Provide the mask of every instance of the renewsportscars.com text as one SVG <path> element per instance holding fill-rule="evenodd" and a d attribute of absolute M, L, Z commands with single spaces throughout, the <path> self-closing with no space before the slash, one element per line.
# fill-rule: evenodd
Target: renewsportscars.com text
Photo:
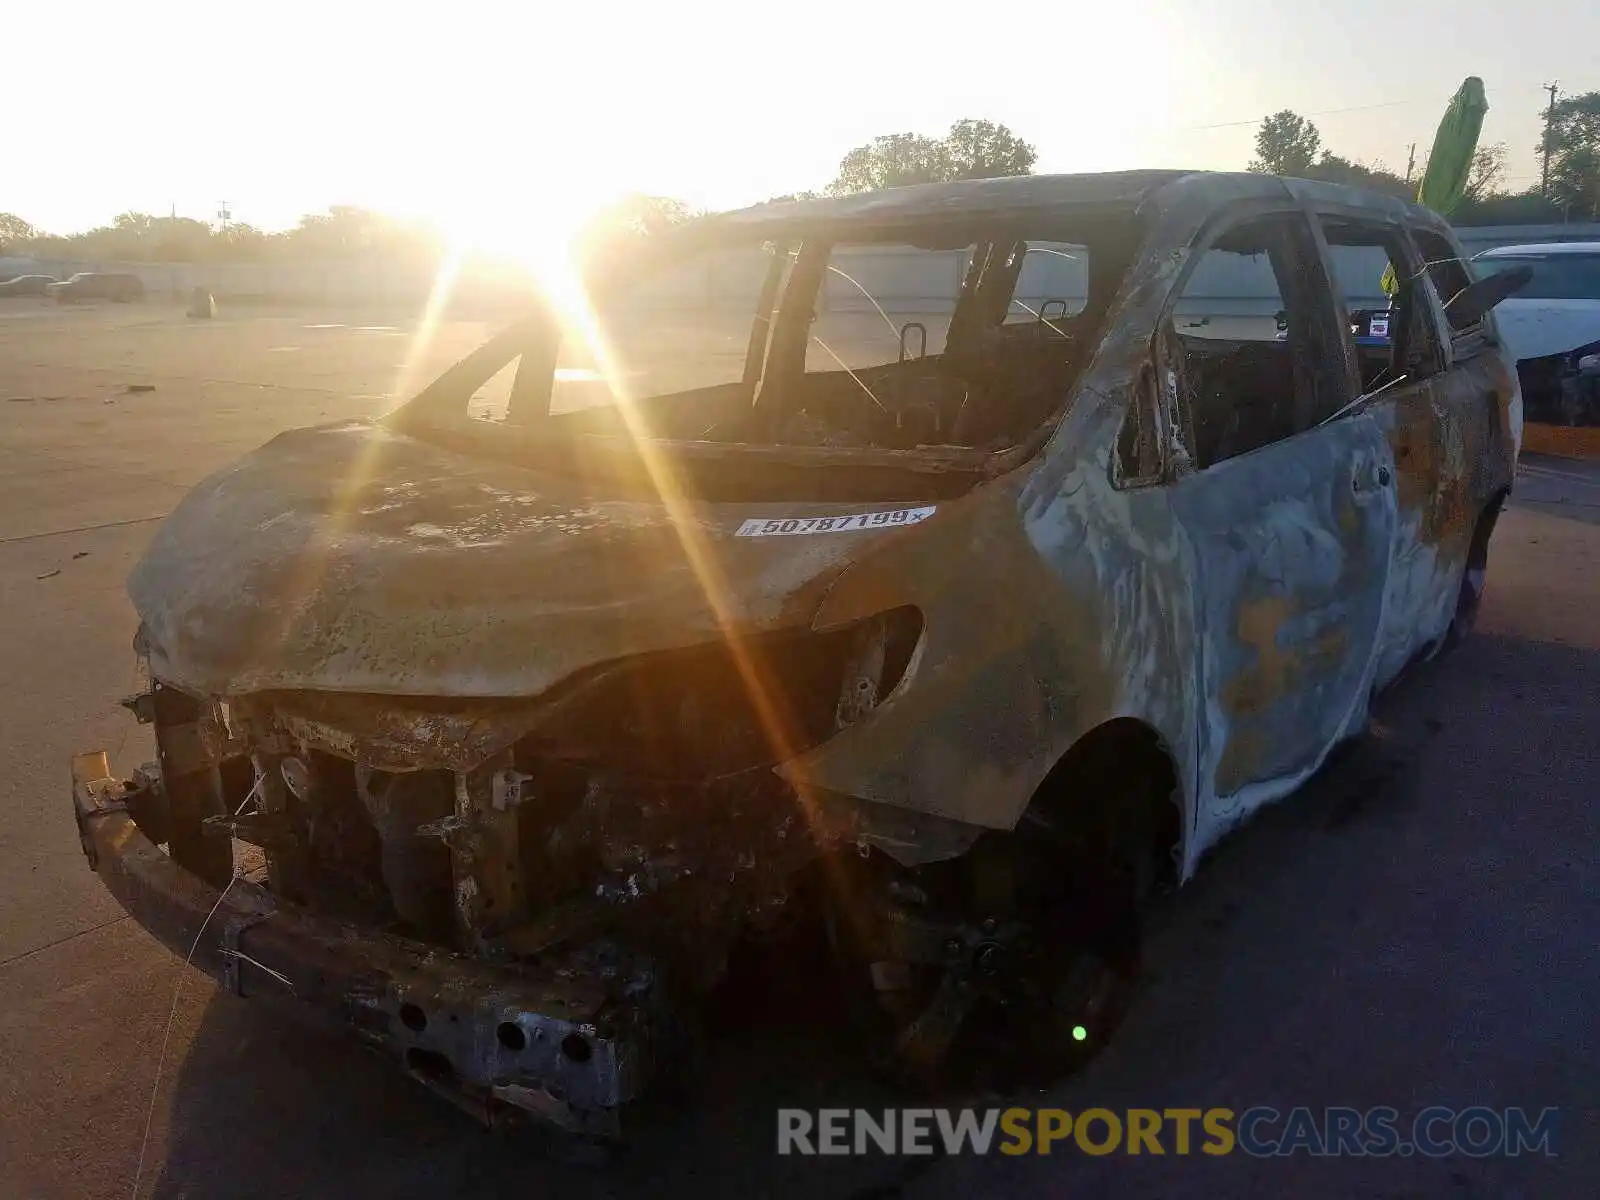
<path fill-rule="evenodd" d="M 1427 1156 L 1555 1156 L 1556 1109 L 1429 1106 L 1405 1117 L 1393 1107 L 1296 1107 L 1285 1110 L 1260 1105 L 1237 1112 L 1231 1108 L 1087 1109 L 1076 1112 L 1058 1108 L 960 1109 L 779 1109 L 777 1151 L 781 1155 L 829 1155 L 1034 1154 L 1223 1155 L 1340 1157 Z"/>

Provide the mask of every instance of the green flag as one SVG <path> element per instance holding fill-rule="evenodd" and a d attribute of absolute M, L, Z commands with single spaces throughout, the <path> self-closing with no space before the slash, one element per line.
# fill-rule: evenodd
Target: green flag
<path fill-rule="evenodd" d="M 1482 79 L 1474 76 L 1466 79 L 1451 100 L 1438 127 L 1417 194 L 1418 203 L 1448 218 L 1459 204 L 1465 193 L 1484 117 L 1488 109 Z M 1385 271 L 1382 284 L 1385 295 L 1393 296 L 1398 288 L 1392 266 Z"/>

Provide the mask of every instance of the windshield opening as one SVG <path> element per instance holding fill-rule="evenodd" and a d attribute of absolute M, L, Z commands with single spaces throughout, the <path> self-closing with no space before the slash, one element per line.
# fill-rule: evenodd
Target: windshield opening
<path fill-rule="evenodd" d="M 1530 282 L 1514 294 L 1518 300 L 1600 300 L 1600 254 L 1554 254 L 1542 256 L 1501 256 L 1476 260 L 1475 265 L 1481 278 L 1523 266 L 1530 267 L 1533 273 Z"/>
<path fill-rule="evenodd" d="M 769 321 L 777 290 L 789 262 L 785 246 L 766 244 L 716 250 L 650 267 L 592 298 L 592 314 L 562 314 L 559 348 L 550 391 L 548 414 L 557 415 L 616 405 L 620 398 L 648 402 L 667 397 L 689 397 L 708 392 L 744 395 L 755 383 L 748 376 L 753 326 Z"/>
<path fill-rule="evenodd" d="M 408 406 L 431 414 L 543 429 L 554 440 L 585 434 L 772 447 L 999 450 L 1017 444 L 1062 411 L 1075 380 L 1094 352 L 1102 322 L 1132 257 L 1137 231 L 1131 213 L 1079 222 L 1040 219 L 1036 229 L 1007 224 L 919 229 L 894 237 L 794 236 L 785 240 L 691 247 L 613 271 L 590 288 L 585 312 L 549 310 L 465 359 Z"/>

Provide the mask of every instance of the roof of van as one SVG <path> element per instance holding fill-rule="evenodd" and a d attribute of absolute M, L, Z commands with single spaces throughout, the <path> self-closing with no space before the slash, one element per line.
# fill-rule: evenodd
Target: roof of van
<path fill-rule="evenodd" d="M 1228 198 L 1283 196 L 1285 191 L 1304 199 L 1367 207 L 1393 217 L 1403 214 L 1429 224 L 1443 225 L 1437 215 L 1404 200 L 1354 187 L 1254 173 L 1175 170 L 1142 170 L 1106 173 L 1030 175 L 912 185 L 832 197 L 766 203 L 699 218 L 680 228 L 686 236 L 767 234 L 785 230 L 803 231 L 820 227 L 890 227 L 933 222 L 1031 215 L 1074 210 L 1085 212 L 1136 208 L 1151 195 L 1181 181 L 1186 192 L 1193 183 L 1196 202 L 1213 203 Z"/>

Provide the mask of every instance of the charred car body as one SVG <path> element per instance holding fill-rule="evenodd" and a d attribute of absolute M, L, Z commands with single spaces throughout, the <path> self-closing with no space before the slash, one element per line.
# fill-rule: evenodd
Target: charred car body
<path fill-rule="evenodd" d="M 165 523 L 130 581 L 152 688 L 129 704 L 154 726 L 160 761 L 123 783 L 93 754 L 74 762 L 74 807 L 89 861 L 144 924 L 244 995 L 288 995 L 343 1022 L 485 1118 L 532 1113 L 578 1133 L 615 1134 L 621 1108 L 670 1062 L 686 1003 L 717 981 L 733 944 L 814 910 L 888 1016 L 897 1059 L 924 1068 L 982 1034 L 996 1005 L 1060 1031 L 1062 1054 L 1089 1050 L 1108 1033 L 1137 962 L 1137 903 L 1162 877 L 1181 883 L 1224 831 L 1302 782 L 1363 723 L 1372 694 L 1471 626 L 1496 513 L 1511 484 L 1522 419 L 1516 380 L 1498 347 L 1487 293 L 1429 273 L 1462 268 L 1450 230 L 1426 210 L 1340 188 L 1257 176 L 1139 173 L 981 181 L 762 207 L 701 220 L 589 275 L 590 316 L 541 312 L 495 338 L 386 419 L 288 432 L 196 488 Z M 1357 348 L 1329 267 L 1340 247 L 1383 248 L 1400 270 L 1390 346 Z M 1197 318 L 1207 273 L 1254 263 L 1280 292 L 1252 319 Z M 482 386 L 511 376 L 503 418 L 474 417 Z M 927 278 L 948 280 L 948 303 L 926 303 Z M 636 281 L 668 279 L 652 302 Z"/>

